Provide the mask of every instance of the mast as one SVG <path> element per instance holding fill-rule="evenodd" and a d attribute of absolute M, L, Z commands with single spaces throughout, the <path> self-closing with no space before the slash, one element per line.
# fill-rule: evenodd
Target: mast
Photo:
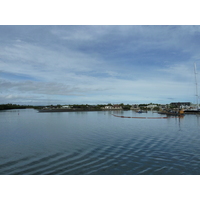
<path fill-rule="evenodd" d="M 194 63 L 194 69 L 195 79 L 196 91 L 196 95 L 197 107 L 197 111 L 199 108 L 199 101 L 198 88 L 197 78 L 196 74 L 197 76 L 196 67 L 196 63 Z"/>

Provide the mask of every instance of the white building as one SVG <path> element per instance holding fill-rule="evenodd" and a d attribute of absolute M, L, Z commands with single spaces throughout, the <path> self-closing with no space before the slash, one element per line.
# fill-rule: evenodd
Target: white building
<path fill-rule="evenodd" d="M 151 104 L 147 106 L 148 109 L 152 109 L 159 106 L 152 104 Z"/>

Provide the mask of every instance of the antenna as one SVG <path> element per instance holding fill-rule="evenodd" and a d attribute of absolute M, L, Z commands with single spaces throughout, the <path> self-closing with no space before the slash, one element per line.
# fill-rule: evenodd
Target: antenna
<path fill-rule="evenodd" d="M 199 101 L 198 103 L 199 99 L 198 90 L 197 75 L 196 68 L 196 63 L 194 63 L 194 70 L 195 78 L 196 92 L 197 108 L 198 111 L 199 107 Z"/>

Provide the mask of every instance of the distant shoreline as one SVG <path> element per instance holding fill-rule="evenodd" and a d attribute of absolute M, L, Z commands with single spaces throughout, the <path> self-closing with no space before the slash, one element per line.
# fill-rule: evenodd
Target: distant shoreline
<path fill-rule="evenodd" d="M 125 111 L 122 109 L 119 110 L 115 109 L 40 109 L 37 111 L 42 112 L 81 112 L 96 111 Z"/>

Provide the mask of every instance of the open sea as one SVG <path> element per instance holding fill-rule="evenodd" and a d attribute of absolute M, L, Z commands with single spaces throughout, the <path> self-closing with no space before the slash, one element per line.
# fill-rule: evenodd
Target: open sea
<path fill-rule="evenodd" d="M 32 109 L 12 110 L 0 111 L 0 175 L 42 175 L 46 174 L 51 175 L 200 175 L 200 115 L 185 115 L 183 118 L 173 117 L 158 119 L 155 118 L 165 116 L 151 112 L 139 114 L 133 111 L 104 111 L 82 112 L 66 112 L 40 113 L 36 110 Z M 140 118 L 122 118 L 113 116 L 112 114 L 133 117 L 144 117 L 144 119 Z M 146 118 L 148 117 L 155 117 L 154 119 Z"/>

